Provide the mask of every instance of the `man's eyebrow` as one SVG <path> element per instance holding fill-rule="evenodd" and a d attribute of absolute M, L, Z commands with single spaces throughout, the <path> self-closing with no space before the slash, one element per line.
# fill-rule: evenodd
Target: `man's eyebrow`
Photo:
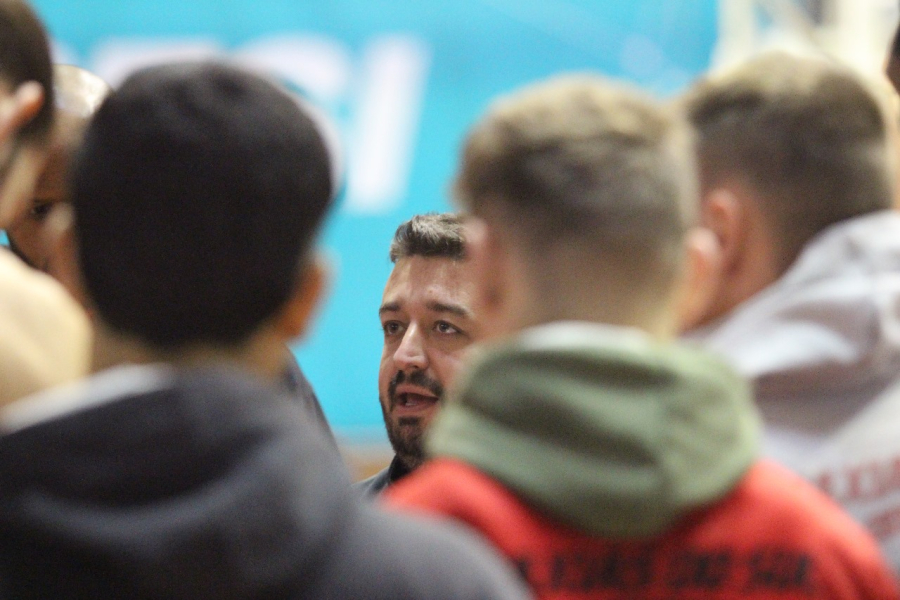
<path fill-rule="evenodd" d="M 396 302 L 391 302 L 381 305 L 378 311 L 378 314 L 381 315 L 387 312 L 396 312 L 400 310 L 400 304 Z"/>
<path fill-rule="evenodd" d="M 435 301 L 431 301 L 426 304 L 426 307 L 430 310 L 436 312 L 444 312 L 453 314 L 462 317 L 471 317 L 471 311 L 459 305 L 453 304 L 448 304 Z"/>

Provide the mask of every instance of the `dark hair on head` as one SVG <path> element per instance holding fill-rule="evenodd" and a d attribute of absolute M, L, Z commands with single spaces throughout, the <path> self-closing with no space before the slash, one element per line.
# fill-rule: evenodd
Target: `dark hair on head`
<path fill-rule="evenodd" d="M 133 75 L 103 103 L 89 126 L 74 165 L 72 194 L 83 277 L 89 294 L 105 324 L 159 348 L 168 349 L 195 343 L 238 345 L 278 311 L 290 297 L 333 195 L 328 153 L 314 122 L 284 90 L 262 78 L 226 64 L 206 62 L 151 67 Z"/>
<path fill-rule="evenodd" d="M 390 247 L 389 258 L 393 264 L 399 259 L 415 256 L 445 258 L 460 260 L 465 259 L 465 242 L 463 234 L 463 220 L 460 215 L 453 213 L 428 213 L 416 216 L 398 226 Z"/>
<path fill-rule="evenodd" d="M 35 81 L 43 87 L 44 95 L 43 105 L 33 119 L 19 130 L 18 137 L 24 141 L 42 141 L 47 138 L 52 127 L 54 116 L 54 97 L 52 68 L 48 40 L 44 27 L 28 3 L 23 0 L 0 0 L 0 80 L 14 90 L 20 85 L 29 81 Z"/>

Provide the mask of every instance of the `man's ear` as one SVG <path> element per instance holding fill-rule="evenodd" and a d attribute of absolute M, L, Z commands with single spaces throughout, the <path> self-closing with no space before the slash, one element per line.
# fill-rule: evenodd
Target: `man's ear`
<path fill-rule="evenodd" d="M 41 144 L 17 143 L 16 133 L 37 115 L 43 105 L 45 96 L 41 85 L 32 81 L 19 85 L 11 95 L 0 97 L 0 164 L 5 172 L 0 179 L 0 228 L 6 227 L 13 223 L 25 209 L 27 200 L 33 193 L 35 184 L 44 164 L 47 149 Z"/>
<path fill-rule="evenodd" d="M 316 310 L 326 291 L 330 271 L 327 260 L 320 254 L 316 253 L 312 259 L 302 267 L 298 277 L 298 282 L 291 297 L 279 313 L 275 320 L 276 329 L 287 342 L 304 336 L 309 328 Z"/>
<path fill-rule="evenodd" d="M 508 318 L 508 278 L 510 274 L 508 255 L 506 248 L 496 232 L 481 219 L 476 217 L 467 217 L 465 235 L 467 254 L 475 290 L 473 307 L 480 323 L 481 337 L 485 339 L 502 335 L 505 331 Z"/>
<path fill-rule="evenodd" d="M 34 81 L 28 81 L 18 86 L 14 92 L 7 98 L 0 100 L 0 146 L 9 141 L 16 133 L 20 129 L 35 117 L 43 105 L 45 96 L 42 86 Z"/>
<path fill-rule="evenodd" d="M 703 227 L 695 227 L 688 232 L 685 241 L 687 259 L 685 277 L 676 308 L 679 321 L 679 330 L 683 332 L 689 330 L 705 321 L 722 277 L 722 254 L 718 239 L 711 230 Z"/>
<path fill-rule="evenodd" d="M 721 187 L 712 190 L 706 194 L 701 203 L 701 224 L 712 233 L 720 252 L 721 271 L 726 272 L 732 271 L 740 260 L 744 247 L 746 232 L 746 210 L 741 200 L 735 191 L 729 188 Z"/>

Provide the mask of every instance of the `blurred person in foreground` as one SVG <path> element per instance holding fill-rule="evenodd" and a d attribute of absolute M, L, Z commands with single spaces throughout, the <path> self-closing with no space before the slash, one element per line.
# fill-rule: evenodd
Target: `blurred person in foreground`
<path fill-rule="evenodd" d="M 25 267 L 6 250 L 0 247 L 0 406 L 26 394 L 83 376 L 87 372 L 90 358 L 90 328 L 83 312 L 62 287 L 50 278 Z M 54 123 L 52 71 L 46 34 L 42 25 L 27 3 L 16 0 L 0 0 L 0 228 L 12 221 L 23 211 L 43 163 Z"/>
<path fill-rule="evenodd" d="M 314 242 L 334 193 L 328 153 L 313 121 L 286 92 L 258 76 L 215 62 L 153 67 L 131 76 L 104 102 L 89 125 L 72 170 L 76 254 L 59 260 L 77 260 L 96 325 L 95 375 L 79 383 L 25 398 L 0 411 L 0 596 L 24 598 L 522 598 L 517 582 L 486 549 L 460 532 L 382 514 L 355 499 L 338 458 L 310 417 L 265 382 L 282 371 L 285 342 L 305 332 L 326 277 Z"/>
<path fill-rule="evenodd" d="M 890 46 L 889 45 L 887 60 L 885 66 L 885 73 L 896 91 L 900 93 L 900 25 L 898 25 Z"/>
<path fill-rule="evenodd" d="M 716 358 L 674 342 L 682 312 L 691 309 L 713 248 L 709 233 L 692 227 L 697 217 L 697 188 L 689 127 L 682 117 L 638 93 L 592 76 L 558 78 L 497 101 L 467 137 L 456 187 L 458 201 L 474 215 L 466 239 L 475 275 L 476 307 L 485 337 L 494 339 L 460 375 L 453 394 L 432 426 L 427 444 L 435 458 L 385 494 L 393 506 L 445 515 L 478 529 L 517 565 L 539 598 L 895 599 L 899 597 L 891 574 L 871 537 L 819 491 L 774 463 L 758 461 L 758 418 L 748 389 L 734 372 Z"/>
<path fill-rule="evenodd" d="M 70 169 L 73 158 L 80 145 L 86 126 L 110 90 L 109 86 L 98 76 L 84 69 L 70 65 L 55 65 L 53 85 L 56 105 L 56 118 L 45 165 L 37 181 L 33 196 L 25 211 L 6 229 L 10 250 L 29 266 L 48 273 L 62 282 L 75 298 L 85 302 L 81 275 L 53 258 L 60 253 L 71 252 L 74 244 L 66 217 L 71 217 L 71 212 L 60 217 L 58 209 L 56 223 L 48 223 L 52 210 L 70 203 Z M 285 368 L 277 379 L 321 424 L 331 438 L 331 432 L 315 393 L 290 351 L 285 349 Z"/>
<path fill-rule="evenodd" d="M 887 101 L 849 69 L 829 62 L 778 54 L 761 57 L 733 70 L 697 83 L 684 100 L 697 133 L 702 190 L 702 223 L 714 233 L 721 250 L 721 263 L 709 303 L 689 337 L 727 358 L 752 383 L 765 426 L 763 451 L 821 487 L 875 534 L 896 571 L 900 572 L 900 325 L 900 215 L 894 209 L 897 175 L 896 134 L 889 122 Z"/>
<path fill-rule="evenodd" d="M 54 207 L 69 201 L 68 177 L 71 160 L 81 141 L 85 127 L 100 104 L 110 91 L 109 86 L 100 78 L 87 70 L 71 65 L 53 65 L 53 84 L 56 107 L 55 120 L 44 167 L 39 176 L 31 199 L 17 219 L 6 228 L 10 250 L 31 267 L 46 272 L 50 271 L 51 259 L 45 226 L 47 219 Z"/>
<path fill-rule="evenodd" d="M 418 215 L 398 226 L 389 251 L 389 257 L 394 266 L 385 287 L 379 313 L 384 339 L 378 382 L 379 398 L 389 439 L 396 454 L 389 466 L 371 477 L 354 485 L 365 496 L 373 497 L 418 468 L 425 461 L 424 434 L 443 403 L 445 389 L 455 375 L 468 347 L 477 333 L 475 316 L 472 310 L 472 283 L 465 259 L 465 245 L 462 220 L 458 214 L 446 213 Z"/>
<path fill-rule="evenodd" d="M 43 166 L 54 120 L 52 74 L 47 36 L 43 26 L 27 2 L 20 0 L 0 0 L 0 228 L 6 227 L 20 214 L 34 187 L 38 174 Z"/>

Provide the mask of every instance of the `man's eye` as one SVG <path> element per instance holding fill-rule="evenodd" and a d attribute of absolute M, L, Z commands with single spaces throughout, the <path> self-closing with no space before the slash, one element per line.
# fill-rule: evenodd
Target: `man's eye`
<path fill-rule="evenodd" d="M 451 324 L 445 321 L 438 321 L 434 327 L 435 331 L 442 334 L 457 334 L 462 332 L 458 328 Z"/>
<path fill-rule="evenodd" d="M 388 321 L 382 324 L 382 328 L 385 335 L 389 336 L 394 335 L 398 333 L 402 330 L 402 324 L 396 321 Z"/>
<path fill-rule="evenodd" d="M 30 216 L 34 219 L 39 221 L 43 221 L 47 216 L 49 214 L 52 207 L 52 203 L 46 202 L 37 202 L 31 207 L 30 212 Z"/>

